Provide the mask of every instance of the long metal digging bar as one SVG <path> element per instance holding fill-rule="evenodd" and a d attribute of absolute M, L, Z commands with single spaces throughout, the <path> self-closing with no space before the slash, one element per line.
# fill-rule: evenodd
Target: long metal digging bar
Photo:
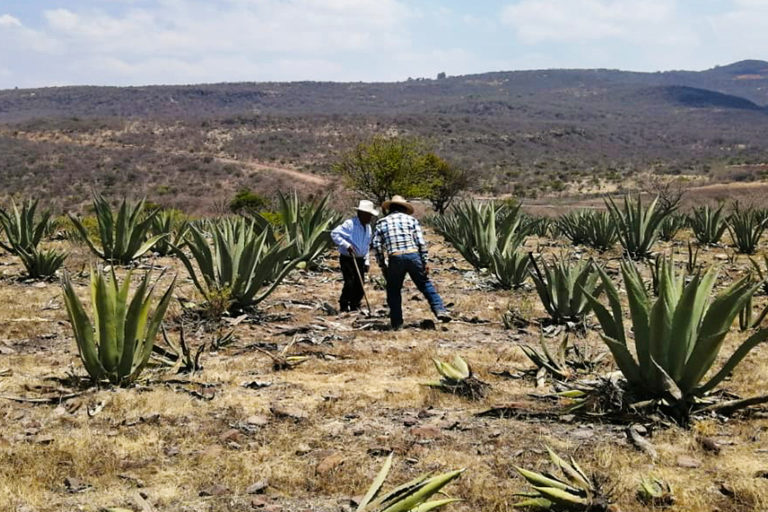
<path fill-rule="evenodd" d="M 368 312 L 368 316 L 372 318 L 372 311 L 367 295 L 365 288 L 364 282 L 358 265 L 356 256 L 352 256 L 353 263 L 362 289 L 364 298 L 367 306 Z"/>

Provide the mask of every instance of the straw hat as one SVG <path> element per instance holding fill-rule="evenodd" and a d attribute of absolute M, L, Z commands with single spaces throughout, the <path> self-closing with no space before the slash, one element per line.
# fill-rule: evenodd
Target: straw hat
<path fill-rule="evenodd" d="M 392 204 L 396 204 L 405 207 L 407 214 L 413 214 L 414 210 L 413 206 L 409 203 L 406 199 L 399 195 L 394 195 L 390 200 L 386 201 L 382 204 L 382 208 L 388 210 Z"/>
<path fill-rule="evenodd" d="M 374 216 L 379 216 L 380 213 L 378 209 L 375 207 L 373 202 L 369 200 L 361 200 L 355 211 L 361 211 L 370 214 Z"/>

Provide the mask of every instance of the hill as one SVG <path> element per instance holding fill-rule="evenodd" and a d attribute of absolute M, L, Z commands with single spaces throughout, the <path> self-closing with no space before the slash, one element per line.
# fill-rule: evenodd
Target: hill
<path fill-rule="evenodd" d="M 473 171 L 476 191 L 540 195 L 574 186 L 577 190 L 608 182 L 623 184 L 626 177 L 644 171 L 729 177 L 737 166 L 766 162 L 768 114 L 768 61 L 748 60 L 703 71 L 677 71 L 646 73 L 602 69 L 513 71 L 388 83 L 331 83 L 323 82 L 255 83 L 130 87 L 68 87 L 0 91 L 0 182 L 9 193 L 48 186 L 72 198 L 82 196 L 82 189 L 107 183 L 118 193 L 133 191 L 155 195 L 154 189 L 167 190 L 182 173 L 195 189 L 208 190 L 214 177 L 222 196 L 242 185 L 268 189 L 283 185 L 250 169 L 266 165 L 293 171 L 326 173 L 332 160 L 358 140 L 373 133 L 398 133 L 428 137 L 440 154 Z M 757 179 L 760 174 L 740 172 L 739 179 Z"/>

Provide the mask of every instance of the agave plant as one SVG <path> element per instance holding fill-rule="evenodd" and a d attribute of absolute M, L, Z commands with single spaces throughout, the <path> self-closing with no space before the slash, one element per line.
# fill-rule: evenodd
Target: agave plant
<path fill-rule="evenodd" d="M 555 224 L 552 217 L 542 216 L 524 215 L 522 222 L 522 230 L 523 232 L 543 238 L 549 237 Z"/>
<path fill-rule="evenodd" d="M 258 233 L 253 222 L 243 218 L 226 220 L 212 226 L 210 230 L 214 248 L 210 247 L 205 234 L 196 227 L 191 224 L 186 244 L 199 270 L 195 269 L 189 257 L 178 247 L 174 249 L 186 268 L 196 287 L 208 302 L 218 299 L 225 291 L 230 311 L 256 305 L 270 295 L 281 281 L 298 263 L 297 259 L 289 260 L 290 255 L 295 253 L 294 247 L 276 240 L 270 228 L 263 229 Z"/>
<path fill-rule="evenodd" d="M 515 289 L 520 288 L 528 277 L 530 262 L 528 255 L 522 251 L 518 250 L 512 250 L 505 253 L 497 251 L 493 256 L 490 268 L 491 272 L 495 279 L 498 286 L 504 289 Z"/>
<path fill-rule="evenodd" d="M 132 382 L 138 377 L 150 358 L 155 338 L 172 296 L 175 278 L 151 313 L 152 297 L 156 283 L 150 286 L 150 272 L 146 273 L 129 302 L 128 298 L 131 273 L 126 276 L 121 286 L 113 272 L 106 274 L 100 269 L 91 273 L 90 290 L 91 298 L 92 322 L 79 299 L 67 274 L 62 281 L 65 304 L 78 348 L 80 357 L 88 373 L 95 382 L 106 381 L 116 385 L 124 385 Z"/>
<path fill-rule="evenodd" d="M 194 374 L 203 370 L 203 366 L 200 362 L 201 356 L 206 347 L 206 343 L 200 344 L 194 352 L 186 340 L 183 324 L 179 330 L 178 343 L 174 342 L 169 336 L 164 326 L 161 326 L 164 347 L 156 344 L 152 347 L 152 357 L 161 364 L 169 367 L 176 373 Z"/>
<path fill-rule="evenodd" d="M 606 198 L 606 206 L 612 217 L 617 228 L 619 240 L 626 254 L 633 259 L 641 259 L 649 257 L 653 246 L 657 238 L 662 222 L 672 213 L 671 209 L 658 207 L 658 197 L 645 209 L 640 198 L 634 201 L 626 195 L 621 208 L 610 198 Z"/>
<path fill-rule="evenodd" d="M 761 287 L 762 293 L 768 295 L 768 254 L 764 254 L 763 256 L 765 268 L 761 267 L 760 263 L 751 258 L 749 258 L 752 265 L 758 277 L 759 282 L 761 283 Z"/>
<path fill-rule="evenodd" d="M 529 254 L 533 270 L 531 274 L 535 287 L 545 309 L 551 318 L 553 322 L 560 324 L 572 323 L 580 323 L 589 312 L 590 308 L 586 294 L 590 293 L 596 296 L 600 295 L 602 288 L 592 260 L 583 260 L 575 263 L 571 262 L 567 256 L 560 257 L 549 264 L 542 260 L 541 270 L 533 256 Z"/>
<path fill-rule="evenodd" d="M 189 229 L 188 223 L 184 221 L 179 211 L 163 209 L 159 211 L 152 217 L 152 221 L 149 228 L 149 234 L 158 238 L 152 249 L 152 251 L 162 256 L 167 256 L 173 253 L 173 245 L 177 246 L 181 244 Z"/>
<path fill-rule="evenodd" d="M 356 512 L 425 512 L 438 509 L 461 500 L 453 498 L 444 498 L 430 501 L 430 498 L 463 473 L 465 469 L 461 469 L 433 476 L 426 474 L 399 486 L 380 496 L 379 493 L 390 471 L 393 460 L 393 454 L 390 454 L 379 473 L 358 505 Z"/>
<path fill-rule="evenodd" d="M 55 275 L 57 270 L 62 266 L 67 257 L 67 254 L 56 249 L 50 249 L 46 250 L 34 249 L 28 251 L 24 249 L 18 249 L 17 255 L 20 259 L 26 271 L 28 277 L 35 279 L 44 279 L 49 278 Z"/>
<path fill-rule="evenodd" d="M 587 220 L 589 215 L 588 210 L 577 210 L 563 214 L 557 219 L 555 223 L 558 233 L 570 241 L 574 245 L 580 245 L 587 244 L 589 239 L 588 224 Z"/>
<path fill-rule="evenodd" d="M 761 220 L 757 212 L 753 208 L 741 209 L 737 205 L 727 222 L 727 227 L 734 245 L 741 254 L 753 254 L 755 253 L 761 237 L 768 225 L 768 218 Z"/>
<path fill-rule="evenodd" d="M 723 212 L 725 206 L 721 204 L 717 209 L 713 208 L 708 205 L 706 205 L 693 209 L 688 219 L 688 222 L 699 244 L 714 245 L 718 243 L 727 228 L 726 219 Z"/>
<path fill-rule="evenodd" d="M 90 236 L 87 229 L 80 220 L 70 215 L 70 218 L 81 238 L 96 255 L 103 260 L 127 265 L 147 252 L 165 235 L 147 236 L 157 211 L 144 216 L 144 200 L 134 204 L 129 204 L 124 198 L 117 213 L 113 212 L 107 200 L 103 197 L 96 195 L 93 201 L 93 206 L 98 224 L 99 240 L 93 240 Z"/>
<path fill-rule="evenodd" d="M 669 241 L 673 240 L 677 233 L 687 225 L 687 218 L 684 214 L 674 213 L 666 217 L 659 227 L 659 238 L 664 241 Z"/>
<path fill-rule="evenodd" d="M 465 202 L 454 205 L 450 214 L 434 219 L 435 229 L 476 269 L 490 268 L 495 253 L 507 253 L 520 245 L 526 235 L 521 221 L 520 206 L 510 206 L 476 202 Z"/>
<path fill-rule="evenodd" d="M 13 201 L 11 213 L 0 208 L 0 227 L 5 236 L 6 243 L 0 237 L 0 247 L 12 254 L 18 254 L 19 250 L 31 251 L 36 249 L 49 228 L 51 215 L 48 210 L 44 211 L 37 217 L 36 212 L 38 204 L 38 200 L 31 200 L 22 204 L 21 211 Z"/>
<path fill-rule="evenodd" d="M 281 191 L 278 195 L 278 210 L 279 224 L 278 231 L 284 238 L 286 242 L 293 245 L 294 249 L 293 258 L 310 267 L 316 266 L 321 258 L 333 245 L 330 235 L 330 227 L 340 221 L 340 215 L 328 206 L 329 196 L 327 195 L 319 201 L 305 204 L 299 198 L 296 192 L 286 197 Z M 260 217 L 260 226 L 265 227 L 269 224 L 269 220 L 261 213 L 255 213 L 254 217 Z"/>
<path fill-rule="evenodd" d="M 44 211 L 38 219 L 36 212 L 38 202 L 36 200 L 24 203 L 20 211 L 14 201 L 13 209 L 10 213 L 0 209 L 0 228 L 5 235 L 6 242 L 0 241 L 0 247 L 19 257 L 29 278 L 50 278 L 60 268 L 66 258 L 66 254 L 55 249 L 41 250 L 37 246 L 50 227 L 50 211 Z"/>
<path fill-rule="evenodd" d="M 571 456 L 570 463 L 564 460 L 548 447 L 546 447 L 552 464 L 558 472 L 559 476 L 550 472 L 539 473 L 515 466 L 516 471 L 533 487 L 533 492 L 515 494 L 527 498 L 512 505 L 516 508 L 535 508 L 543 510 L 583 512 L 606 512 L 610 511 L 611 499 L 607 492 L 603 492 L 602 485 L 595 476 L 589 477 Z"/>
<path fill-rule="evenodd" d="M 621 268 L 627 295 L 637 358 L 630 353 L 623 323 L 623 312 L 618 290 L 604 270 L 597 268 L 609 301 L 609 308 L 602 305 L 592 293 L 586 294 L 603 330 L 602 336 L 633 393 L 638 397 L 656 400 L 670 407 L 680 420 L 685 420 L 691 407 L 695 405 L 698 398 L 714 388 L 733 371 L 750 350 L 768 338 L 768 328 L 758 331 L 744 341 L 719 370 L 708 379 L 703 380 L 716 361 L 724 339 L 736 316 L 758 287 L 747 277 L 737 281 L 710 301 L 717 274 L 715 267 L 693 275 L 687 285 L 683 276 L 675 274 L 671 261 L 665 260 L 661 266 L 659 278 L 659 296 L 655 300 L 648 294 L 637 269 L 630 261 L 622 261 Z"/>
<path fill-rule="evenodd" d="M 434 358 L 433 361 L 441 378 L 437 381 L 425 383 L 426 386 L 437 388 L 454 394 L 458 394 L 464 396 L 474 399 L 484 397 L 488 384 L 476 378 L 468 364 L 464 359 L 457 355 L 454 359 L 452 363 L 442 362 Z"/>
<path fill-rule="evenodd" d="M 612 217 L 608 212 L 602 211 L 592 211 L 586 216 L 587 238 L 586 244 L 602 252 L 608 250 L 615 244 L 618 239 L 618 235 L 615 224 Z"/>

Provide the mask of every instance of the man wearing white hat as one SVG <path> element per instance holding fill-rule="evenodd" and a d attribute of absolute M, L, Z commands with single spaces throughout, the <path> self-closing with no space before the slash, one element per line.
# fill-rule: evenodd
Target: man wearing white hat
<path fill-rule="evenodd" d="M 358 310 L 364 295 L 363 282 L 366 273 L 369 267 L 369 250 L 372 234 L 371 222 L 374 216 L 378 216 L 379 212 L 370 200 L 361 200 L 356 210 L 357 216 L 346 220 L 331 231 L 331 238 L 338 248 L 340 255 L 340 266 L 344 282 L 339 303 L 341 312 Z"/>

